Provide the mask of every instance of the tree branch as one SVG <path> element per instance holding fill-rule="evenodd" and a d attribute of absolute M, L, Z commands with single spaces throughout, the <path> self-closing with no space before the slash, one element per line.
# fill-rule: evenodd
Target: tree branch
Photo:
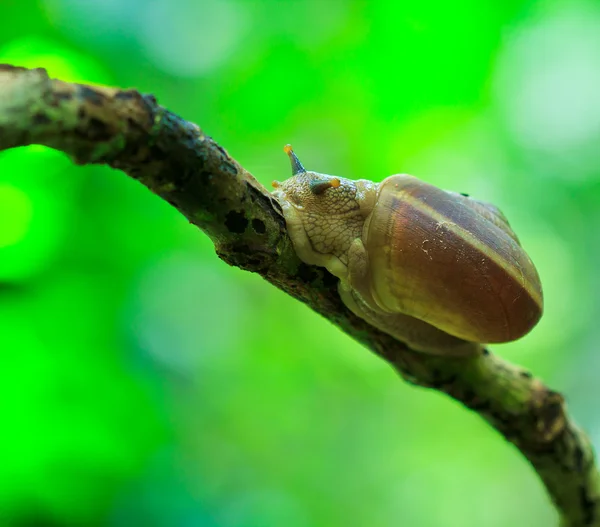
<path fill-rule="evenodd" d="M 177 209 L 210 237 L 220 258 L 230 264 L 256 273 L 322 315 L 349 335 L 390 363 L 408 382 L 444 392 L 479 414 L 520 450 L 542 480 L 566 527 L 600 527 L 600 482 L 590 441 L 568 416 L 563 398 L 529 373 L 488 353 L 465 359 L 449 359 L 417 353 L 353 315 L 341 302 L 336 289 L 337 280 L 324 269 L 304 264 L 296 257 L 278 204 L 264 188 L 221 147 L 199 128 L 158 105 L 154 97 L 129 90 L 72 84 L 50 79 L 43 69 L 30 70 L 5 65 L 0 67 L 0 150 L 31 144 L 42 144 L 64 151 L 78 164 L 99 163 L 119 169 L 140 182 Z"/>

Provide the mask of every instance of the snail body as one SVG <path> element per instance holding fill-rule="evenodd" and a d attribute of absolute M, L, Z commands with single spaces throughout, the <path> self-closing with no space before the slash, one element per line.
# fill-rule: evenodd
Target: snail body
<path fill-rule="evenodd" d="M 378 183 L 365 180 L 351 180 L 306 171 L 289 146 L 285 148 L 292 162 L 293 177 L 276 185 L 275 196 L 282 207 L 291 240 L 300 259 L 306 263 L 325 267 L 340 280 L 338 288 L 342 300 L 349 309 L 372 325 L 404 342 L 414 350 L 433 354 L 463 356 L 480 352 L 484 343 L 498 343 L 516 340 L 530 331 L 540 319 L 543 308 L 542 290 L 537 270 L 503 215 L 495 206 L 453 192 L 445 191 L 409 175 L 393 175 Z"/>

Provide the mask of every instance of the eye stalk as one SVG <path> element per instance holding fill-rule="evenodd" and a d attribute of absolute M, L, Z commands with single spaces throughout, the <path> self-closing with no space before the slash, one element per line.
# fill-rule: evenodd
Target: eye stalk
<path fill-rule="evenodd" d="M 309 185 L 310 191 L 315 195 L 321 195 L 326 190 L 330 188 L 336 188 L 340 187 L 341 183 L 340 179 L 336 178 L 325 179 L 315 178 L 311 178 Z M 291 144 L 284 145 L 284 151 L 290 158 L 292 169 L 292 176 L 307 174 L 306 170 L 303 166 L 294 152 Z M 279 183 L 277 182 L 273 182 L 273 187 L 278 189 Z M 311 176 L 315 176 L 318 174 L 310 173 Z"/>
<path fill-rule="evenodd" d="M 311 181 L 310 185 L 310 189 L 313 194 L 318 195 L 322 194 L 326 190 L 330 188 L 336 188 L 340 187 L 341 183 L 338 178 L 331 178 L 333 179 L 323 181 L 321 180 L 315 180 Z"/>
<path fill-rule="evenodd" d="M 284 152 L 289 156 L 291 163 L 292 171 L 292 175 L 295 176 L 301 173 L 305 173 L 306 171 L 294 152 L 291 145 L 287 144 L 284 148 Z"/>

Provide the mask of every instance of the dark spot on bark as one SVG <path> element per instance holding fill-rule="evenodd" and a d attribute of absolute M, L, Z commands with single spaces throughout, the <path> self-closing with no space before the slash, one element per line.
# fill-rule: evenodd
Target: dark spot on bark
<path fill-rule="evenodd" d="M 117 100 L 129 100 L 140 97 L 139 96 L 139 92 L 135 90 L 122 90 L 118 92 L 117 93 L 114 97 Z"/>
<path fill-rule="evenodd" d="M 544 405 L 540 414 L 540 419 L 546 430 L 552 429 L 557 420 L 560 419 L 563 409 L 563 400 L 561 395 L 556 392 L 550 392 L 547 401 Z"/>
<path fill-rule="evenodd" d="M 149 154 L 147 160 L 154 162 L 161 162 L 165 160 L 169 157 L 167 153 L 160 147 L 156 146 L 152 146 L 150 150 L 149 149 Z M 143 148 L 147 145 L 142 145 Z"/>
<path fill-rule="evenodd" d="M 217 255 L 224 261 L 229 264 L 248 271 L 260 273 L 269 268 L 272 264 L 275 254 L 269 252 L 270 248 L 266 252 L 261 249 L 251 248 L 245 244 L 239 245 L 223 245 L 216 248 Z"/>
<path fill-rule="evenodd" d="M 155 106 L 157 105 L 157 101 L 156 97 L 152 94 L 143 94 L 142 97 L 146 103 L 150 105 L 151 106 Z"/>
<path fill-rule="evenodd" d="M 483 400 L 477 396 L 473 395 L 470 401 L 465 403 L 469 408 L 480 413 L 487 411 L 490 407 L 488 402 Z"/>
<path fill-rule="evenodd" d="M 127 117 L 126 122 L 127 120 L 127 125 L 131 128 L 137 127 L 136 126 L 136 122 L 133 118 L 129 117 Z"/>
<path fill-rule="evenodd" d="M 462 193 L 461 191 L 460 195 L 461 195 L 468 198 L 469 196 L 470 198 L 470 195 L 466 193 Z"/>
<path fill-rule="evenodd" d="M 323 284 L 326 288 L 330 289 L 336 287 L 337 287 L 339 280 L 337 277 L 327 271 L 323 270 Z"/>
<path fill-rule="evenodd" d="M 237 169 L 233 163 L 228 160 L 227 160 L 222 163 L 219 166 L 220 171 L 224 173 L 228 173 L 232 175 L 233 176 L 237 176 L 238 172 Z"/>
<path fill-rule="evenodd" d="M 582 472 L 582 471 L 584 467 L 584 454 L 581 448 L 576 448 L 574 454 L 575 464 L 575 468 L 577 472 Z"/>
<path fill-rule="evenodd" d="M 50 102 L 50 105 L 55 107 L 57 106 L 62 102 L 71 100 L 73 96 L 72 92 L 54 92 L 52 95 Z"/>
<path fill-rule="evenodd" d="M 582 484 L 579 489 L 581 506 L 584 512 L 584 521 L 583 525 L 591 525 L 595 523 L 596 517 L 595 508 L 595 500 L 589 496 L 587 486 Z"/>
<path fill-rule="evenodd" d="M 86 128 L 88 137 L 93 140 L 105 140 L 110 139 L 111 135 L 106 124 L 102 121 L 93 117 L 89 119 Z"/>
<path fill-rule="evenodd" d="M 311 284 L 317 277 L 317 275 L 314 271 L 312 267 L 304 263 L 301 263 L 297 271 L 297 275 L 303 282 Z"/>
<path fill-rule="evenodd" d="M 490 351 L 486 348 L 484 348 L 482 352 L 483 355 L 486 356 L 490 355 Z"/>
<path fill-rule="evenodd" d="M 79 119 L 83 119 L 86 115 L 86 112 L 84 107 L 80 107 L 78 111 L 77 116 Z"/>
<path fill-rule="evenodd" d="M 50 123 L 51 121 L 48 116 L 41 112 L 36 114 L 32 116 L 32 121 L 34 125 L 42 125 Z"/>
<path fill-rule="evenodd" d="M 215 144 L 216 149 L 226 158 L 228 157 L 225 148 L 223 147 L 219 144 Z"/>
<path fill-rule="evenodd" d="M 458 376 L 455 374 L 451 374 L 448 376 L 445 372 L 439 371 L 435 371 L 434 376 L 434 383 L 440 384 L 445 384 L 449 386 L 453 386 L 457 382 Z"/>
<path fill-rule="evenodd" d="M 265 223 L 261 220 L 256 218 L 252 220 L 252 227 L 256 233 L 260 234 L 264 234 L 266 232 L 266 228 Z"/>
<path fill-rule="evenodd" d="M 244 211 L 229 211 L 226 217 L 225 225 L 230 232 L 239 234 L 244 233 L 248 225 L 248 221 L 243 212 Z"/>
<path fill-rule="evenodd" d="M 98 106 L 102 105 L 106 98 L 103 94 L 86 86 L 79 86 L 79 95 L 86 100 L 92 104 Z"/>
<path fill-rule="evenodd" d="M 432 387 L 441 391 L 445 391 L 442 388 L 442 384 L 446 383 L 446 379 L 444 376 L 440 375 L 440 372 L 436 370 L 432 370 L 431 374 L 431 378 L 430 382 Z"/>
<path fill-rule="evenodd" d="M 263 263 L 261 259 L 259 258 L 249 258 L 246 263 L 248 267 L 258 267 Z"/>
<path fill-rule="evenodd" d="M 285 222 L 282 209 L 278 202 L 274 199 L 271 193 L 265 192 L 263 188 L 258 188 L 246 181 L 245 182 L 245 194 L 249 195 L 251 200 L 256 203 L 260 204 L 262 209 L 270 212 L 273 208 L 279 213 L 273 218 L 279 222 L 281 228 L 285 228 Z"/>
<path fill-rule="evenodd" d="M 520 372 L 520 376 L 523 378 L 529 379 L 533 377 L 531 372 L 523 370 L 523 371 Z"/>
<path fill-rule="evenodd" d="M 475 393 L 469 388 L 466 388 L 463 393 L 463 397 L 461 398 L 462 402 L 468 406 L 469 406 L 475 397 Z"/>

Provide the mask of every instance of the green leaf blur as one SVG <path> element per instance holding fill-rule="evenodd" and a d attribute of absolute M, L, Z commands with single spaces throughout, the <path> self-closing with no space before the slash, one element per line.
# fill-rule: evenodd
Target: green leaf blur
<path fill-rule="evenodd" d="M 4 359 L 0 374 L 0 525 L 10 527 L 49 526 L 339 527 L 344 526 L 476 527 L 549 526 L 558 521 L 542 487 L 525 461 L 479 418 L 443 396 L 406 385 L 382 362 L 309 310 L 256 277 L 224 265 L 207 239 L 168 205 L 119 172 L 100 167 L 76 167 L 62 153 L 34 146 L 0 153 L 0 347 Z M 288 177 L 289 167 L 281 146 L 290 142 L 307 168 L 340 176 L 380 180 L 392 173 L 409 172 L 437 185 L 496 203 L 505 213 L 540 270 L 547 310 L 539 326 L 522 341 L 495 347 L 496 352 L 529 368 L 565 394 L 572 412 L 599 445 L 600 417 L 597 412 L 600 327 L 594 319 L 600 310 L 600 148 L 600 7 L 592 0 L 408 2 L 340 0 L 153 0 L 11 0 L 0 3 L 0 62 L 45 69 L 62 80 L 132 87 L 155 94 L 162 105 L 197 123 L 265 184 Z"/>

